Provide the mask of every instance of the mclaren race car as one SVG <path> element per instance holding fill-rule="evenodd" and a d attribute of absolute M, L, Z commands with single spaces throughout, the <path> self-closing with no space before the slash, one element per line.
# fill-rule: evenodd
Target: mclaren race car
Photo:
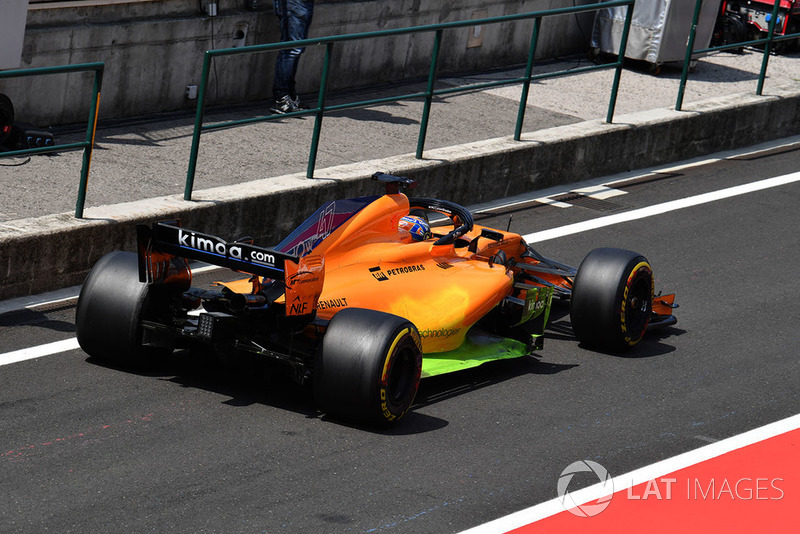
<path fill-rule="evenodd" d="M 494 360 L 526 356 L 541 348 L 553 298 L 570 299 L 570 318 L 575 335 L 584 345 L 617 351 L 637 344 L 649 327 L 673 324 L 674 295 L 654 296 L 652 267 L 643 256 L 626 250 L 605 248 L 591 251 L 577 269 L 539 255 L 518 234 L 479 226 L 465 207 L 444 200 L 409 197 L 403 192 L 417 183 L 407 178 L 377 173 L 372 178 L 385 184 L 386 195 L 327 202 L 274 248 L 261 248 L 248 239 L 230 241 L 181 227 L 177 220 L 138 227 L 138 254 L 115 251 L 98 260 L 82 287 L 76 311 L 77 339 L 85 352 L 99 360 L 135 365 L 165 357 L 175 349 L 209 348 L 222 353 L 246 353 L 286 363 L 299 383 L 310 382 L 320 411 L 348 420 L 382 424 L 396 423 L 411 407 L 420 379 L 469 368 Z M 191 258 L 247 274 L 239 280 L 208 289 L 192 286 Z M 445 223 L 431 226 L 432 217 Z"/>

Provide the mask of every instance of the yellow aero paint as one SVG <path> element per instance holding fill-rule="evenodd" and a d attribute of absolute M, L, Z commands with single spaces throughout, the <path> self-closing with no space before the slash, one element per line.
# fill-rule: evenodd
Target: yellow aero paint
<path fill-rule="evenodd" d="M 463 288 L 455 285 L 451 285 L 434 292 L 426 292 L 425 298 L 417 298 L 408 294 L 400 295 L 394 299 L 388 307 L 387 312 L 403 317 L 412 318 L 419 332 L 422 343 L 423 353 L 440 352 L 454 349 L 462 343 L 468 327 L 467 318 L 471 300 L 469 292 Z"/>

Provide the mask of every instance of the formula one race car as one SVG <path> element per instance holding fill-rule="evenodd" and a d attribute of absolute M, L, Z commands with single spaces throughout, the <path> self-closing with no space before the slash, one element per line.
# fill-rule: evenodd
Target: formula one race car
<path fill-rule="evenodd" d="M 248 353 L 286 363 L 300 384 L 310 380 L 318 407 L 327 414 L 368 423 L 395 423 L 410 407 L 422 378 L 474 367 L 490 360 L 522 357 L 541 347 L 553 297 L 570 299 L 571 324 L 578 339 L 588 346 L 617 350 L 635 345 L 649 327 L 674 324 L 674 295 L 654 297 L 652 270 L 646 258 L 634 252 L 609 248 L 592 250 L 577 270 L 537 254 L 518 234 L 477 226 L 469 210 L 452 202 L 427 198 L 410 198 L 400 191 L 416 185 L 416 181 L 377 172 L 372 178 L 385 184 L 386 195 L 328 202 L 274 248 L 260 248 L 247 238 L 231 242 L 181 227 L 176 220 L 138 227 L 139 255 L 117 251 L 101 258 L 86 278 L 75 313 L 78 340 L 85 352 L 100 360 L 134 363 L 167 356 L 174 349 L 206 346 L 223 353 Z M 218 291 L 193 287 L 189 258 L 249 274 L 239 281 L 221 284 Z M 446 225 L 431 227 L 429 217 L 439 217 Z"/>

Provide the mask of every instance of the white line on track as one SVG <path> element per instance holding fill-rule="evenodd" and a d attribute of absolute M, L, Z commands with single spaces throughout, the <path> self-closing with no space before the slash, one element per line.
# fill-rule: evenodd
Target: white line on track
<path fill-rule="evenodd" d="M 569 192 L 577 193 L 595 199 L 601 200 L 627 194 L 626 191 L 611 188 L 606 185 L 601 184 L 573 189 Z"/>
<path fill-rule="evenodd" d="M 534 243 L 583 232 L 621 223 L 663 214 L 668 212 L 699 205 L 780 186 L 795 182 L 800 181 L 800 172 L 771 178 L 751 183 L 689 197 L 613 215 L 593 219 L 560 227 L 533 233 L 523 236 L 526 242 Z"/>
<path fill-rule="evenodd" d="M 0 354 L 0 366 L 6 365 L 23 361 L 51 355 L 77 349 L 80 347 L 76 338 L 70 338 L 65 340 L 50 343 L 38 346 L 19 350 L 3 354 Z"/>
<path fill-rule="evenodd" d="M 800 428 L 800 415 L 796 415 L 676 456 L 641 468 L 620 476 L 613 477 L 612 484 L 598 484 L 570 493 L 572 501 L 581 504 L 609 496 L 609 487 L 616 493 L 711 459 Z M 560 498 L 556 498 L 462 532 L 459 534 L 495 534 L 504 533 L 557 514 L 566 511 Z M 555 480 L 552 489 L 557 489 Z"/>

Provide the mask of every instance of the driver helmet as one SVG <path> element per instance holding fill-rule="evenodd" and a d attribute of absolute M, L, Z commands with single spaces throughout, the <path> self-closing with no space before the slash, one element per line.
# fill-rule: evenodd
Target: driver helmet
<path fill-rule="evenodd" d="M 406 230 L 410 233 L 414 241 L 424 241 L 432 236 L 429 223 L 424 218 L 412 215 L 408 215 L 401 218 L 399 224 L 399 228 Z"/>

